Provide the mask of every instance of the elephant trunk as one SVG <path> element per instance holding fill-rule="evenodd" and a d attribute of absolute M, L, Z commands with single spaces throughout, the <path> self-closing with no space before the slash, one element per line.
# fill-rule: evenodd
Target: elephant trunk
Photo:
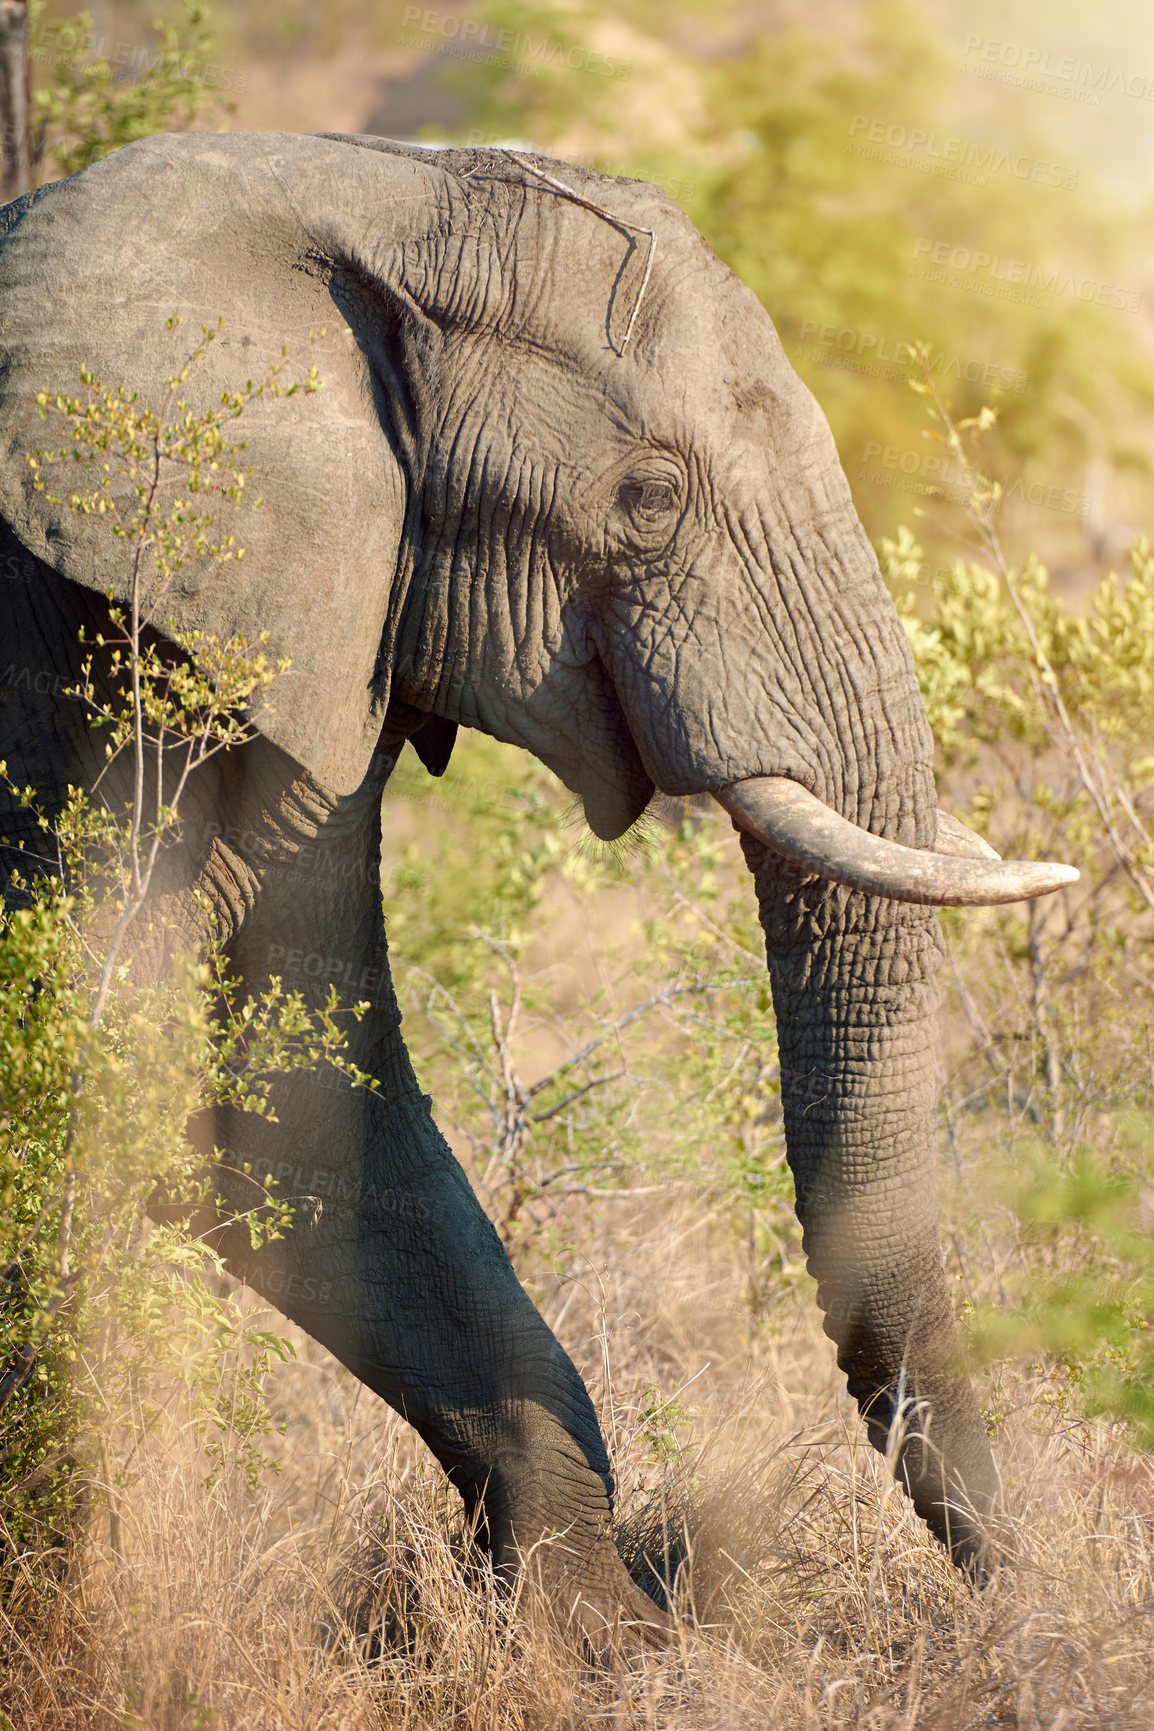
<path fill-rule="evenodd" d="M 935 915 L 922 907 L 864 895 L 808 875 L 747 835 L 741 841 L 756 884 L 779 1034 L 784 1122 L 804 1246 L 829 1334 L 874 1446 L 889 1456 L 917 1509 L 961 1566 L 980 1575 L 991 1562 L 999 1486 L 986 1432 L 967 1378 L 958 1366 L 958 1345 L 935 1223 L 933 1120 L 935 1097 L 936 971 L 943 953 Z"/>

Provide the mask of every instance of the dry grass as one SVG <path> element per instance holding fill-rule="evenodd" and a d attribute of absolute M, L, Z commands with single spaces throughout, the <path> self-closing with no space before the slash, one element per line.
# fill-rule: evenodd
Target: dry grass
<path fill-rule="evenodd" d="M 302 1335 L 299 1361 L 275 1373 L 274 1404 L 284 1425 L 282 1473 L 251 1497 L 235 1475 L 207 1490 L 174 1420 L 120 1504 L 122 1559 L 113 1556 L 102 1517 L 53 1602 L 14 1597 L 3 1641 L 9 1656 L 0 1701 L 14 1727 L 187 1731 L 208 1726 L 250 1731 L 335 1731 L 341 1727 L 787 1727 L 1148 1726 L 1154 1719 L 1154 1473 L 1115 1433 L 1076 1422 L 1009 1375 L 990 1397 L 1004 1414 L 997 1447 L 1019 1526 L 1020 1564 L 978 1597 L 957 1577 L 864 1444 L 809 1305 L 787 1295 L 774 1330 L 751 1324 L 728 1240 L 670 1209 L 624 1220 L 586 1217 L 587 1275 L 547 1293 L 544 1304 L 595 1390 L 619 1466 L 624 1534 L 654 1536 L 653 1509 L 664 1508 L 674 1549 L 689 1534 L 677 1648 L 639 1668 L 590 1667 L 503 1596 L 467 1553 L 449 1492 L 410 1431 Z M 651 1387 L 672 1391 L 699 1413 L 679 1469 L 655 1459 Z"/>
<path fill-rule="evenodd" d="M 283 1471 L 250 1496 L 237 1472 L 209 1487 L 176 1411 L 134 1459 L 132 1484 L 118 1493 L 120 1556 L 100 1510 L 58 1593 L 38 1577 L 6 1577 L 0 1595 L 0 1709 L 19 1731 L 368 1731 L 372 1728 L 707 1728 L 747 1727 L 1054 1731 L 1154 1725 L 1154 1469 L 1117 1428 L 1075 1418 L 1058 1382 L 1007 1367 L 982 1386 L 1017 1531 L 1018 1562 L 978 1595 L 956 1574 L 865 1443 L 793 1246 L 758 1269 L 723 1197 L 682 1183 L 661 1196 L 572 1196 L 564 1207 L 565 1254 L 552 1266 L 537 1244 L 517 1252 L 519 1271 L 591 1388 L 618 1473 L 623 1550 L 681 1558 L 678 1637 L 667 1654 L 639 1665 L 591 1666 L 497 1588 L 466 1546 L 455 1498 L 412 1432 L 306 1336 L 270 1383 Z M 946 981 L 947 1239 L 960 1292 L 979 1306 L 1022 1287 L 1021 1253 L 1000 1176 L 1022 1162 L 1019 1139 L 1055 1114 L 1044 1063 L 1026 1057 L 1050 1037 L 1039 1006 L 1056 1002 L 1070 1020 L 1073 987 L 1045 998 L 1034 966 L 1031 998 L 989 917 L 972 920 Z M 1114 1100 L 1133 1092 L 1126 1053 L 1149 1023 L 1142 1005 L 1086 997 L 1072 1045 L 1069 1115 L 1095 1136 Z M 623 943 L 638 912 L 633 889 L 590 907 L 554 893 L 550 942 L 539 936 L 533 962 L 563 986 L 562 960 L 600 981 L 581 945 Z M 734 851 L 734 893 L 749 893 Z"/>

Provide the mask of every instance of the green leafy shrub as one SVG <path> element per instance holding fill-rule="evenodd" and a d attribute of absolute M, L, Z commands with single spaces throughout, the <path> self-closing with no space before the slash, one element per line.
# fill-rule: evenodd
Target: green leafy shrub
<path fill-rule="evenodd" d="M 235 106 L 207 83 L 204 73 L 213 45 L 208 10 L 193 0 L 184 0 L 185 18 L 182 27 L 155 19 L 156 47 L 137 77 L 127 78 L 122 67 L 93 52 L 97 39 L 94 18 L 84 9 L 65 21 L 47 22 L 42 1 L 32 11 L 32 57 L 34 74 L 44 67 L 49 76 L 35 79 L 32 92 L 34 148 L 37 161 L 64 176 L 75 173 L 128 143 L 163 132 L 190 128 L 215 110 L 230 113 Z"/>
<path fill-rule="evenodd" d="M 1086 1412 L 1129 1422 L 1145 1447 L 1154 1435 L 1154 1361 L 1149 1340 L 1154 1304 L 1150 1242 L 1142 1218 L 1152 1178 L 1154 979 L 1148 970 L 1154 911 L 1154 853 L 1149 826 L 1154 777 L 1149 728 L 1154 679 L 1154 552 L 1144 538 L 1131 549 L 1128 580 L 1110 572 L 1076 605 L 1058 598 L 1037 559 L 1011 565 L 998 533 L 1001 490 L 980 458 L 997 422 L 992 410 L 954 422 L 929 374 L 919 382 L 931 414 L 930 432 L 952 451 L 967 482 L 974 553 L 922 585 L 923 550 L 906 527 L 882 544 L 882 561 L 898 596 L 938 746 L 943 793 L 1007 855 L 1062 858 L 1080 867 L 1083 882 L 1045 903 L 943 917 L 954 953 L 946 1000 L 969 1031 L 968 1050 L 947 1082 L 943 1103 L 951 1146 L 980 1161 L 991 1209 L 1004 1223 L 1009 1261 L 999 1302 L 974 1307 L 975 1339 L 981 1353 L 1060 1367 L 1067 1395 L 1078 1395 Z"/>
<path fill-rule="evenodd" d="M 126 544 L 134 576 L 131 606 L 110 609 L 111 629 L 93 640 L 75 696 L 105 735 L 107 760 L 129 764 L 130 802 L 119 810 L 104 791 L 71 790 L 61 812 L 35 821 L 43 845 L 7 846 L 7 913 L 0 959 L 0 1538 L 8 1584 L 29 1580 L 29 1559 L 71 1535 L 71 1519 L 94 1498 L 108 1510 L 111 1547 L 121 1553 L 116 1493 L 165 1401 L 178 1389 L 213 1473 L 235 1464 L 253 1485 L 265 1463 L 260 1441 L 273 1428 L 261 1381 L 270 1364 L 291 1349 L 224 1291 L 219 1258 L 197 1229 L 198 1214 L 214 1205 L 212 1177 L 185 1132 L 192 1113 L 221 1102 L 269 1116 L 272 1076 L 322 1062 L 364 1080 L 345 1060 L 334 1000 L 317 1013 L 275 979 L 263 996 L 246 998 L 211 945 L 206 956 L 178 958 L 169 978 L 145 983 L 132 974 L 132 941 L 141 925 L 158 918 L 148 899 L 160 853 L 178 832 L 180 795 L 210 759 L 250 738 L 246 703 L 285 670 L 257 646 L 168 629 L 173 654 L 147 640 L 140 596 L 145 569 L 165 582 L 191 562 L 239 560 L 244 549 L 216 524 L 220 508 L 247 504 L 236 424 L 255 397 L 320 389 L 315 370 L 289 384 L 280 365 L 198 416 L 181 392 L 216 332 L 204 328 L 199 344 L 168 380 L 167 408 L 157 414 L 84 372 L 82 396 L 40 400 L 45 419 L 65 424 L 62 445 L 28 454 L 37 487 L 80 479 L 66 507 L 105 515 Z M 282 1232 L 288 1217 L 273 1195 L 249 1222 L 255 1240 Z M 145 1211 L 156 1194 L 182 1201 L 180 1217 L 149 1226 Z M 13 788 L 20 805 L 35 812 L 35 789 Z"/>
<path fill-rule="evenodd" d="M 860 514 L 874 540 L 892 536 L 918 499 L 935 502 L 921 529 L 931 568 L 947 568 L 964 522 L 965 485 L 953 467 L 932 468 L 907 380 L 920 377 L 915 349 L 925 342 L 935 378 L 970 416 L 994 393 L 1002 436 L 991 459 L 1010 507 L 1005 531 L 1016 548 L 1068 560 L 1090 554 L 1084 532 L 1100 475 L 1111 476 L 1109 510 L 1148 511 L 1154 375 L 1135 336 L 1142 269 L 1126 216 L 1088 193 L 1063 158 L 1062 142 L 1032 133 L 1025 106 L 1009 96 L 983 115 L 960 99 L 954 51 L 917 10 L 899 0 L 866 0 L 835 32 L 793 28 L 761 30 L 694 4 L 657 14 L 647 0 L 618 5 L 588 0 L 559 9 L 543 0 L 482 0 L 475 15 L 521 49 L 484 55 L 443 72 L 469 104 L 464 140 L 520 141 L 664 188 L 764 305 L 777 326 L 787 354 L 828 415 Z M 1045 185 L 1015 176 L 1006 166 L 1013 160 L 1043 167 Z"/>

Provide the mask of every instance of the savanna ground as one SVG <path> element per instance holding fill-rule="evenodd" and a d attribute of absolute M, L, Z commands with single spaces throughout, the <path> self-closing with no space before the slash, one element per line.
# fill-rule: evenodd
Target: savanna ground
<path fill-rule="evenodd" d="M 576 1223 L 583 1263 L 544 1305 L 585 1371 L 614 1445 L 624 1513 L 652 1502 L 651 1387 L 685 1390 L 700 1412 L 701 1455 L 691 1467 L 694 1619 L 685 1618 L 672 1653 L 634 1673 L 588 1670 L 523 1622 L 462 1564 L 451 1497 L 408 1429 L 302 1338 L 299 1363 L 278 1372 L 271 1400 L 285 1427 L 282 1474 L 251 1497 L 235 1479 L 208 1490 L 175 1425 L 151 1443 L 148 1461 L 122 1508 L 122 1561 L 99 1529 L 75 1564 L 48 1627 L 9 1636 L 8 1714 L 16 1726 L 293 1728 L 395 1726 L 1013 1726 L 1148 1725 L 1151 1712 L 1150 1628 L 1154 1493 L 1149 1467 L 1118 1433 L 1070 1418 L 1046 1382 L 1003 1371 L 986 1386 L 999 1408 L 998 1450 L 1022 1545 L 1018 1566 L 979 1597 L 965 1586 L 888 1481 L 831 1371 L 830 1352 L 808 1309 L 787 1296 L 770 1324 L 751 1330 L 733 1250 L 714 1242 L 700 1208 L 616 1206 L 613 1227 L 591 1216 Z M 980 1286 L 996 1286 L 996 1267 L 984 1269 Z"/>
<path fill-rule="evenodd" d="M 863 451 L 922 449 L 916 367 L 850 369 L 823 329 L 899 347 L 932 336 L 932 372 L 976 415 L 986 383 L 950 385 L 950 366 L 976 359 L 1009 372 L 994 453 L 1013 565 L 979 532 L 977 555 L 994 576 L 949 567 L 974 491 L 955 486 L 922 523 L 924 563 L 900 535 L 885 558 L 907 618 L 940 751 L 941 800 L 1009 855 L 1073 860 L 1084 882 L 1042 907 L 945 915 L 940 1132 L 942 1238 L 1015 1526 L 1017 1559 L 979 1595 L 958 1577 L 893 1486 L 844 1392 L 801 1259 L 780 1130 L 774 1036 L 752 896 L 729 825 L 709 810 L 671 810 L 624 859 L 591 851 L 555 782 L 521 756 L 469 736 L 438 783 L 407 753 L 389 789 L 383 886 L 409 1041 L 447 1132 L 507 1240 L 518 1272 L 587 1378 L 614 1458 L 623 1545 L 678 1564 L 678 1638 L 666 1655 L 631 1667 L 592 1667 L 499 1593 L 468 1551 L 453 1498 L 411 1431 L 314 1345 L 243 1295 L 226 1359 L 255 1366 L 279 1433 L 264 1437 L 255 1386 L 234 1377 L 222 1428 L 196 1404 L 221 1336 L 174 1305 L 186 1267 L 131 1313 L 155 1329 L 156 1380 L 136 1346 L 106 1383 L 118 1346 L 98 1309 L 78 1352 L 80 1396 L 58 1438 L 39 1434 L 4 1479 L 0 1711 L 14 1727 L 174 1730 L 415 1726 L 1147 1727 L 1154 1719 L 1154 1478 L 1147 1449 L 1154 1438 L 1154 1001 L 1152 997 L 1154 566 L 1141 555 L 1127 584 L 1093 591 L 1127 524 L 1148 522 L 1149 331 L 1097 306 L 1011 307 L 909 269 L 928 235 L 1141 286 L 1123 224 L 1088 183 L 1077 193 L 937 180 L 846 153 L 847 116 L 890 116 L 955 130 L 1011 138 L 1034 123 L 1020 103 L 978 120 L 967 81 L 897 7 L 862 7 L 865 35 L 766 36 L 712 59 L 697 50 L 712 24 L 702 8 L 666 41 L 646 4 L 555 8 L 497 0 L 473 10 L 488 23 L 630 59 L 630 81 L 513 74 L 494 56 L 442 70 L 458 86 L 462 142 L 516 137 L 665 185 L 762 298 L 832 420 L 863 517 L 878 542 L 908 516 L 909 496 L 870 477 Z M 282 11 L 275 27 L 305 43 L 292 64 L 261 60 L 272 25 L 260 5 L 233 8 L 222 59 L 251 76 L 234 125 L 359 128 L 370 105 L 360 7 Z M 35 76 L 64 78 L 47 111 L 61 173 L 135 134 L 184 121 L 150 109 L 102 119 L 103 83 L 50 47 Z M 384 6 L 370 22 L 402 69 L 432 58 L 400 43 L 405 8 Z M 1081 606 L 1068 611 L 1021 564 L 1037 545 Z M 1026 508 L 1038 475 L 1083 500 L 1081 513 Z M 265 1330 L 288 1339 L 296 1355 L 261 1371 Z M 1108 522 L 1088 509 L 1094 468 L 1108 471 Z M 343 31 L 344 60 L 306 31 Z"/>
<path fill-rule="evenodd" d="M 729 825 L 706 810 L 673 811 L 633 857 L 592 856 L 567 814 L 567 796 L 518 754 L 469 736 L 439 784 L 406 755 L 389 800 L 384 880 L 396 974 L 413 1047 L 457 1148 L 505 1234 L 520 1273 L 590 1384 L 616 1466 L 624 1544 L 680 1560 L 678 1641 L 668 1654 L 631 1667 L 591 1667 L 500 1593 L 468 1553 L 453 1496 L 410 1429 L 303 1335 L 265 1383 L 279 1431 L 255 1480 L 227 1439 L 210 1462 L 182 1416 L 181 1391 L 116 1421 L 90 1467 L 88 1528 L 81 1543 L 6 1570 L 4 1711 L 13 1725 L 109 1728 L 447 1726 L 1146 1726 L 1154 1709 L 1154 1473 L 1140 1447 L 1148 1277 L 1124 1225 L 1144 1213 L 1152 1062 L 1137 915 L 1127 944 L 1112 946 L 1100 882 L 1069 905 L 949 915 L 944 991 L 942 1148 L 943 1240 L 962 1309 L 998 1357 L 979 1380 L 1015 1525 L 1018 1560 L 979 1595 L 955 1573 L 869 1448 L 822 1334 L 790 1207 L 780 1134 L 773 1035 L 748 884 Z M 993 795 L 995 840 L 1027 832 L 1038 808 L 1022 800 L 1030 755 L 1012 744 L 958 773 Z M 526 1088 L 599 1038 L 606 1043 L 526 1102 Z M 1069 1307 L 1104 1318 L 1102 1340 L 1063 1331 Z"/>

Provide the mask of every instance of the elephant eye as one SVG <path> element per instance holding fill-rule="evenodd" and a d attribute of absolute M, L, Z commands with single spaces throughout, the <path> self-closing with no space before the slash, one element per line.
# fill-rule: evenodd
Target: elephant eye
<path fill-rule="evenodd" d="M 674 509 L 678 502 L 678 490 L 670 480 L 647 478 L 632 480 L 624 484 L 619 490 L 619 503 L 630 515 L 648 524 L 657 524 Z"/>

